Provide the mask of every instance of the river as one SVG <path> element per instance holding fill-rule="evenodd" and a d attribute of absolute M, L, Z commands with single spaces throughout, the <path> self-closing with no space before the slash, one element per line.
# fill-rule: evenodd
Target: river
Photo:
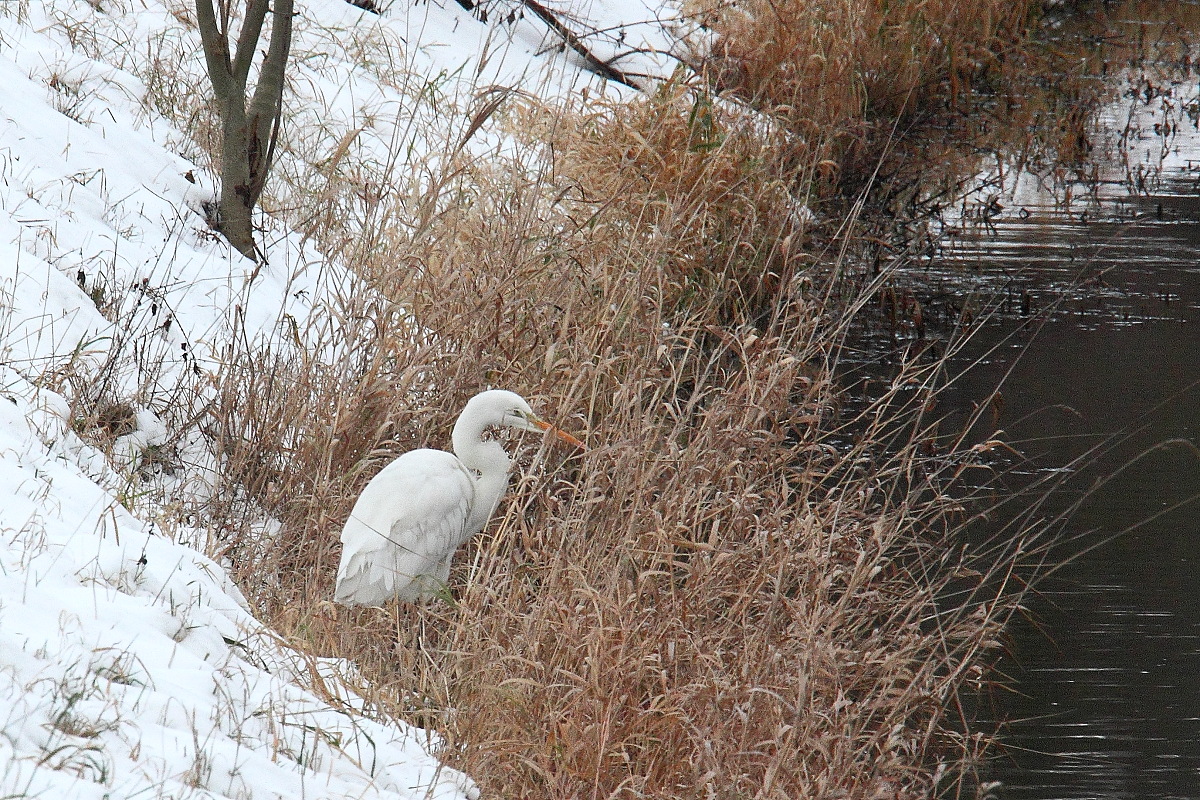
<path fill-rule="evenodd" d="M 1057 532 L 1059 569 L 1036 583 L 1026 603 L 1029 614 L 1015 622 L 998 668 L 1012 680 L 993 696 L 1004 745 L 987 776 L 1002 783 L 994 795 L 1009 800 L 1064 800 L 1068 798 L 1200 798 L 1200 502 L 1200 406 L 1200 77 L 1185 67 L 1166 77 L 1132 72 L 1115 77 L 1123 90 L 1101 113 L 1094 172 L 1087 181 L 1002 170 L 980 176 L 981 188 L 960 208 L 923 280 L 952 284 L 959 293 L 981 286 L 1014 300 L 990 318 L 953 366 L 973 365 L 945 394 L 950 405 L 984 401 L 998 385 L 1004 399 L 988 422 L 1020 454 L 1002 480 L 1012 485 L 1048 479 L 1058 487 L 1038 513 L 1049 518 L 1071 511 Z"/>

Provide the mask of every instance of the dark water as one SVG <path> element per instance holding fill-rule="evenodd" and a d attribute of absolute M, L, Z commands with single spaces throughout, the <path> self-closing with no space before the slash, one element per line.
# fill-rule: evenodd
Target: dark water
<path fill-rule="evenodd" d="M 1079 501 L 1062 533 L 1072 540 L 1059 554 L 1091 548 L 1039 584 L 1028 602 L 1029 618 L 1016 624 L 1000 668 L 1013 678 L 1013 691 L 998 697 L 998 713 L 1008 720 L 1005 749 L 991 770 L 999 798 L 1030 800 L 1090 798 L 1200 798 L 1200 502 L 1187 502 L 1200 495 L 1200 166 L 1200 136 L 1189 112 L 1197 106 L 1197 77 L 1193 74 L 1155 83 L 1168 93 L 1155 97 L 1125 95 L 1104 114 L 1110 157 L 1097 182 L 1049 186 L 1027 175 L 976 196 L 977 209 L 994 198 L 1004 207 L 984 224 L 964 225 L 932 269 L 949 281 L 983 281 L 1019 300 L 989 324 L 964 357 L 981 360 L 951 392 L 964 403 L 985 398 L 1002 379 L 1003 406 L 995 423 L 1029 460 L 1017 467 L 1029 480 L 1052 475 L 1066 480 L 1046 510 L 1051 515 Z"/>

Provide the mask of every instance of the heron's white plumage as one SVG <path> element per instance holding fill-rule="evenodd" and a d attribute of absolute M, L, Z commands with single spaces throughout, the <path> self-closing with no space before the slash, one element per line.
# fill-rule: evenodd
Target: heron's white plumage
<path fill-rule="evenodd" d="M 580 447 L 581 442 L 539 420 L 521 396 L 502 390 L 489 390 L 471 399 L 456 422 L 452 437 L 455 453 L 426 449 L 414 450 L 397 458 L 370 481 L 358 499 L 341 534 L 343 548 L 334 599 L 345 605 L 379 605 L 393 597 L 411 601 L 436 595 L 449 577 L 450 563 L 457 547 L 483 528 L 507 487 L 510 461 L 499 443 L 481 438 L 487 426 L 548 431 Z"/>
<path fill-rule="evenodd" d="M 338 574 L 335 601 L 351 605 L 380 605 L 393 596 L 412 601 L 436 592 L 438 584 L 429 578 L 446 581 L 441 572 L 449 573 L 449 554 L 474 533 L 466 528 L 475 495 L 475 480 L 454 455 L 443 451 L 422 449 L 403 454 L 378 474 L 359 496 L 342 533 L 343 554 Z"/>

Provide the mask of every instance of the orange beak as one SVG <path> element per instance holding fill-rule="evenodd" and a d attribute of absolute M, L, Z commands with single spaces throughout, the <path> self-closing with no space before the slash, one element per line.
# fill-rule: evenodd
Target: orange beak
<path fill-rule="evenodd" d="M 553 434 L 563 440 L 581 449 L 585 449 L 584 443 L 568 433 L 560 430 L 541 420 L 533 420 L 533 424 L 541 430 Z"/>

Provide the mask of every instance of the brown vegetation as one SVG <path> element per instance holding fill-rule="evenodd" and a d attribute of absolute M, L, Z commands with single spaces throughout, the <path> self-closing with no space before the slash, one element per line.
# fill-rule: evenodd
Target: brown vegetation
<path fill-rule="evenodd" d="M 825 191 L 855 193 L 864 189 L 886 160 L 886 153 L 900 135 L 924 131 L 931 123 L 944 124 L 972 89 L 1002 79 L 1006 60 L 1022 52 L 1035 3 L 962 2 L 935 0 L 919 2 L 759 0 L 733 5 L 718 1 L 698 0 L 698 13 L 710 17 L 717 39 L 706 65 L 708 77 L 717 88 L 778 120 L 797 138 L 793 158 L 819 167 Z"/>
<path fill-rule="evenodd" d="M 630 253 L 602 262 L 615 279 L 596 292 L 569 260 L 547 260 L 529 231 L 511 230 L 510 258 L 473 266 L 473 237 L 492 235 L 487 226 L 462 233 L 460 248 L 427 250 L 452 264 L 427 263 L 395 279 L 394 289 L 411 291 L 413 313 L 439 333 L 430 347 L 394 349 L 335 405 L 329 402 L 341 377 L 315 390 L 321 377 L 297 364 L 242 376 L 248 394 L 285 414 L 251 413 L 256 422 L 279 419 L 274 431 L 256 427 L 245 436 L 255 448 L 225 453 L 233 466 L 249 467 L 242 485 L 275 486 L 273 507 L 285 521 L 284 535 L 256 546 L 236 532 L 226 551 L 274 624 L 313 651 L 352 658 L 372 683 L 366 693 L 380 709 L 432 727 L 449 740 L 454 761 L 498 795 L 530 797 L 627 796 L 905 796 L 930 790 L 929 758 L 974 754 L 979 744 L 961 729 L 957 694 L 977 671 L 1007 609 L 983 597 L 939 609 L 937 596 L 968 567 L 952 537 L 955 504 L 947 495 L 956 462 L 918 455 L 922 439 L 897 442 L 887 401 L 863 414 L 853 444 L 838 417 L 819 311 L 799 301 L 761 327 L 722 329 L 713 305 L 666 315 L 655 298 L 668 283 L 659 253 Z M 451 580 L 458 602 L 376 611 L 339 611 L 328 606 L 339 526 L 358 488 L 385 457 L 419 442 L 445 446 L 447 429 L 465 398 L 487 384 L 516 387 L 560 425 L 586 434 L 589 450 L 581 455 L 550 448 L 524 450 L 522 476 L 491 528 L 460 554 Z M 259 472 L 267 457 L 288 468 Z M 435 392 L 422 392 L 429 375 L 439 376 Z M 298 419 L 307 442 L 292 442 Z M 263 446 L 287 442 L 287 456 Z M 345 436 L 372 434 L 354 445 Z"/>
<path fill-rule="evenodd" d="M 1020 36 L 1023 14 L 1008 3 L 879 4 L 822 2 L 713 11 L 720 38 L 709 85 L 667 84 L 650 97 L 624 105 L 571 111 L 511 98 L 497 117 L 524 149 L 510 160 L 481 166 L 456 149 L 413 207 L 372 207 L 369 232 L 327 214 L 312 234 L 353 263 L 380 294 L 348 296 L 328 327 L 303 332 L 308 351 L 339 352 L 330 364 L 288 347 L 242 352 L 224 376 L 220 437 L 231 483 L 220 551 L 269 620 L 305 649 L 354 661 L 375 709 L 433 728 L 446 740 L 448 757 L 496 797 L 916 797 L 949 787 L 960 765 L 983 749 L 958 698 L 982 680 L 985 657 L 1013 603 L 1006 582 L 979 573 L 957 536 L 961 515 L 951 489 L 971 455 L 941 451 L 919 419 L 936 392 L 936 365 L 910 364 L 880 402 L 845 413 L 831 369 L 861 294 L 845 278 L 860 247 L 853 216 L 831 225 L 809 211 L 818 198 L 869 187 L 884 143 L 908 111 L 930 101 L 949 104 Z M 488 385 L 521 391 L 548 419 L 588 440 L 583 455 L 524 441 L 519 479 L 488 530 L 460 552 L 451 580 L 456 602 L 349 612 L 329 604 L 340 526 L 358 489 L 388 458 L 415 445 L 447 446 L 449 425 L 467 397 Z M 283 520 L 280 536 L 254 538 L 236 515 L 249 498 Z"/>

